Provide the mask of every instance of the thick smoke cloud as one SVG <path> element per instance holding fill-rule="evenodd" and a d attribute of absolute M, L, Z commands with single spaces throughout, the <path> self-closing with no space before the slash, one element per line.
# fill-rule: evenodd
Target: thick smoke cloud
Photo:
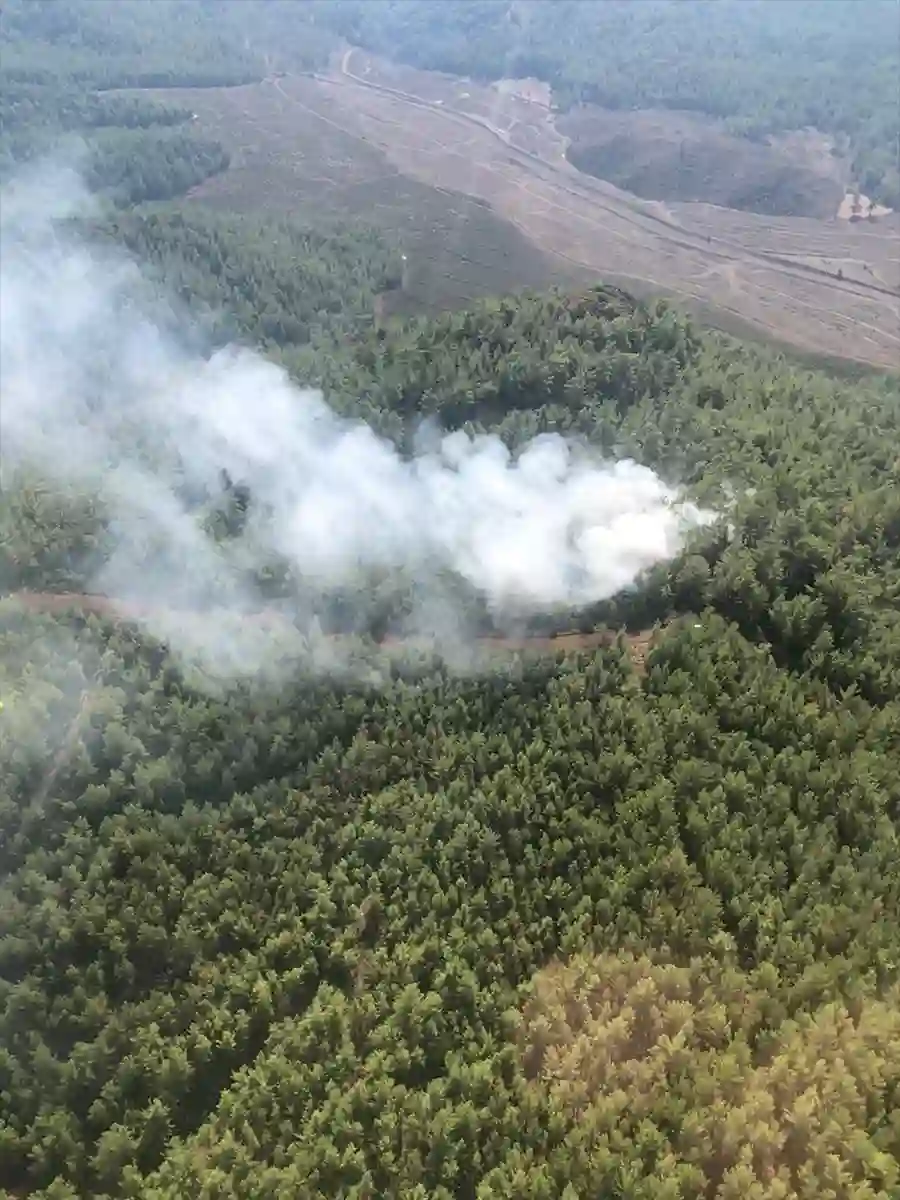
<path fill-rule="evenodd" d="M 208 610 L 233 614 L 259 606 L 245 580 L 263 553 L 283 555 L 307 590 L 305 619 L 315 624 L 308 597 L 344 594 L 373 573 L 401 572 L 416 583 L 417 604 L 410 627 L 451 629 L 458 615 L 439 581 L 454 574 L 481 591 L 492 611 L 522 614 L 605 599 L 631 584 L 641 571 L 676 554 L 688 529 L 710 518 L 631 460 L 602 464 L 555 435 L 538 438 L 514 458 L 496 438 L 450 434 L 409 460 L 364 425 L 337 418 L 319 393 L 297 388 L 278 367 L 247 350 L 233 347 L 207 358 L 185 349 L 172 311 L 164 309 L 135 264 L 119 253 L 102 252 L 77 236 L 70 219 L 89 212 L 91 202 L 73 172 L 43 170 L 6 188 L 0 206 L 0 450 L 6 468 L 34 468 L 61 485 L 101 490 L 114 517 L 115 549 L 94 583 L 95 589 L 141 602 L 152 631 L 220 673 L 255 671 L 271 652 L 271 635 L 246 621 L 214 622 Z M 226 551 L 205 532 L 191 498 L 217 492 L 223 469 L 252 491 L 251 529 Z M 207 610 L 203 620 L 187 621 L 184 611 Z"/>

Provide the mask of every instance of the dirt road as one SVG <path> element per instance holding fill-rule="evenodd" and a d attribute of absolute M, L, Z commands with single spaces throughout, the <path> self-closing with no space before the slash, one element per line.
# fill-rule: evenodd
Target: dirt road
<path fill-rule="evenodd" d="M 153 610 L 98 594 L 36 592 L 23 591 L 0 597 L 4 601 L 11 601 L 31 612 L 60 616 L 68 615 L 95 616 L 124 623 L 148 621 L 154 617 Z M 475 639 L 482 648 L 508 652 L 530 651 L 546 654 L 594 649 L 614 642 L 616 635 L 608 630 L 585 634 L 572 632 L 552 636 L 515 638 L 494 636 Z M 652 640 L 652 631 L 624 635 L 635 665 L 642 668 Z M 256 624 L 276 629 L 284 624 L 285 618 L 276 610 L 259 610 L 243 618 Z M 381 644 L 387 647 L 404 645 L 401 639 L 389 636 Z M 169 626 L 174 623 L 179 613 L 165 613 Z"/>
<path fill-rule="evenodd" d="M 322 105 L 302 105 L 306 111 L 377 146 L 397 169 L 433 186 L 454 190 L 486 202 L 546 253 L 615 280 L 631 281 L 723 311 L 768 335 L 811 352 L 839 356 L 882 367 L 900 368 L 900 226 L 793 218 L 772 218 L 699 204 L 665 204 L 640 199 L 577 171 L 565 158 L 565 145 L 545 107 L 474 83 L 393 65 L 357 50 L 347 50 L 331 73 L 315 78 Z M 287 101 L 292 98 L 292 79 L 272 80 Z"/>

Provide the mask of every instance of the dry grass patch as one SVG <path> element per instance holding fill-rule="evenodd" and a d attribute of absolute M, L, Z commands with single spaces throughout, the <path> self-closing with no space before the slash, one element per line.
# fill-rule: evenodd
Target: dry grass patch
<path fill-rule="evenodd" d="M 574 1121 L 573 1146 L 629 1157 L 641 1150 L 641 1170 L 659 1170 L 660 1194 L 675 1200 L 889 1200 L 900 1193 L 900 1010 L 898 995 L 859 1002 L 853 1009 L 835 1002 L 781 1021 L 774 993 L 737 969 L 661 964 L 642 957 L 602 955 L 551 966 L 537 977 L 521 1022 L 521 1050 L 526 1073 Z"/>

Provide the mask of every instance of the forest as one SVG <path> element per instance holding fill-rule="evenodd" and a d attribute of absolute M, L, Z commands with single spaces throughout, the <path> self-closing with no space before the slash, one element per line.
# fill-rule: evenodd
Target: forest
<path fill-rule="evenodd" d="M 900 517 L 896 456 L 900 394 L 894 378 L 839 381 L 697 328 L 664 305 L 643 305 L 612 289 L 496 299 L 466 313 L 380 324 L 366 304 L 397 268 L 374 234 L 238 222 L 186 213 L 122 214 L 90 228 L 90 237 L 124 243 L 192 306 L 205 337 L 258 342 L 307 382 L 313 362 L 330 402 L 408 448 L 420 418 L 499 431 L 514 447 L 541 430 L 561 430 L 678 475 L 701 497 L 725 480 L 740 494 L 732 539 L 706 536 L 632 591 L 577 617 L 584 628 L 656 628 L 647 662 L 636 668 L 624 643 L 554 655 L 500 654 L 472 676 L 428 655 L 395 661 L 376 684 L 298 671 L 288 682 L 246 681 L 211 695 L 185 675 L 164 644 L 109 616 L 39 614 L 16 598 L 21 588 L 68 592 L 86 586 L 108 539 L 100 497 L 60 495 L 39 478 L 7 481 L 3 501 L 0 749 L 3 883 L 0 1183 L 13 1194 L 50 1197 L 349 1196 L 893 1197 L 900 1182 L 898 1021 Z M 274 242 L 292 247 L 278 274 L 266 272 Z M 363 637 L 358 653 L 374 664 L 384 653 Z"/>
<path fill-rule="evenodd" d="M 99 0 L 81 6 L 79 56 L 69 47 L 68 5 L 19 2 L 0 16 L 21 57 L 2 56 L 4 142 L 76 130 L 109 155 L 103 175 L 84 173 L 109 203 L 73 221 L 86 245 L 136 261 L 162 321 L 204 357 L 232 343 L 256 349 L 348 420 L 362 420 L 409 461 L 428 428 L 495 434 L 516 454 L 540 434 L 561 433 L 602 458 L 634 458 L 728 515 L 624 590 L 597 604 L 536 614 L 518 634 L 605 631 L 602 644 L 476 642 L 510 629 L 466 579 L 449 580 L 466 638 L 489 649 L 461 667 L 430 646 L 398 646 L 414 578 L 365 575 L 322 615 L 323 630 L 352 645 L 340 666 L 286 650 L 279 672 L 208 682 L 142 621 L 62 599 L 93 588 L 119 537 L 110 493 L 56 483 L 41 466 L 8 462 L 0 438 L 0 1195 L 41 1200 L 378 1200 L 489 1200 L 897 1200 L 900 1176 L 900 375 L 839 376 L 701 327 L 672 306 L 606 286 L 495 297 L 434 317 L 385 318 L 379 298 L 404 286 L 399 249 L 362 223 L 227 215 L 173 198 L 216 152 L 191 138 L 187 116 L 98 90 L 107 6 Z M 218 492 L 194 498 L 203 536 L 242 563 L 260 608 L 285 614 L 310 582 L 248 553 L 257 498 L 224 475 Z M 215 1 L 172 0 L 184 17 L 185 61 L 206 74 L 256 72 Z M 106 56 L 107 80 L 148 78 L 164 59 L 153 3 L 121 3 L 120 58 Z M 37 28 L 72 71 L 60 89 L 34 46 Z"/>
<path fill-rule="evenodd" d="M 323 64 L 335 39 L 311 25 L 304 11 L 287 0 L 268 0 L 252 5 L 209 0 L 11 0 L 0 9 L 0 178 L 8 177 L 18 164 L 61 147 L 71 154 L 73 144 L 89 158 L 86 172 L 96 189 L 121 205 L 172 198 L 228 166 L 228 156 L 222 145 L 203 141 L 190 133 L 191 110 L 142 99 L 140 89 L 174 87 L 222 87 L 257 81 L 277 64 L 303 71 Z"/>

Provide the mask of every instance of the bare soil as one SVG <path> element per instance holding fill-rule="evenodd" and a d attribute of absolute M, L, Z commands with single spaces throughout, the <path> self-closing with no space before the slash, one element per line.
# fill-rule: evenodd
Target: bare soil
<path fill-rule="evenodd" d="M 900 365 L 900 242 L 896 225 L 823 221 L 800 217 L 773 218 L 707 204 L 646 201 L 578 171 L 566 158 L 566 144 L 549 110 L 518 95 L 505 95 L 497 88 L 389 64 L 356 50 L 347 50 L 327 77 L 317 77 L 323 100 L 336 117 L 379 146 L 398 169 L 434 186 L 450 186 L 486 201 L 545 252 L 614 281 L 636 282 L 659 292 L 720 310 L 765 335 L 807 351 L 894 369 Z"/>
<path fill-rule="evenodd" d="M 721 327 L 790 345 L 804 353 L 894 370 L 900 368 L 900 221 L 896 214 L 875 222 L 763 215 L 700 202 L 646 200 L 578 170 L 566 158 L 567 142 L 544 100 L 529 100 L 527 92 L 399 66 L 350 48 L 322 76 L 274 78 L 249 87 L 163 93 L 191 104 L 202 132 L 218 136 L 233 152 L 232 168 L 195 189 L 196 201 L 239 211 L 320 212 L 365 218 L 397 237 L 408 257 L 409 287 L 394 294 L 391 303 L 410 309 L 451 307 L 478 295 L 601 279 L 646 295 L 669 296 Z M 827 149 L 801 137 L 795 157 L 806 168 L 826 157 Z"/>
<path fill-rule="evenodd" d="M 821 136 L 811 132 L 782 141 L 772 138 L 760 143 L 728 134 L 721 122 L 691 114 L 663 111 L 613 111 L 586 105 L 558 119 L 557 128 L 568 140 L 567 158 L 578 169 L 646 199 L 696 201 L 772 216 L 804 216 L 826 219 L 835 216 L 843 199 L 848 179 L 848 165 L 826 150 L 820 152 Z"/>
<path fill-rule="evenodd" d="M 521 232 L 492 211 L 489 204 L 451 187 L 435 188 L 402 172 L 373 141 L 363 138 L 335 107 L 325 102 L 318 84 L 310 78 L 300 77 L 235 88 L 158 90 L 146 94 L 190 105 L 198 115 L 195 127 L 204 135 L 219 139 L 233 157 L 230 169 L 193 189 L 187 202 L 228 212 L 285 215 L 318 221 L 322 216 L 364 222 L 379 228 L 407 254 L 404 288 L 385 295 L 381 314 L 428 312 L 464 307 L 476 297 L 514 291 L 584 283 L 593 277 L 589 271 L 545 254 Z"/>

